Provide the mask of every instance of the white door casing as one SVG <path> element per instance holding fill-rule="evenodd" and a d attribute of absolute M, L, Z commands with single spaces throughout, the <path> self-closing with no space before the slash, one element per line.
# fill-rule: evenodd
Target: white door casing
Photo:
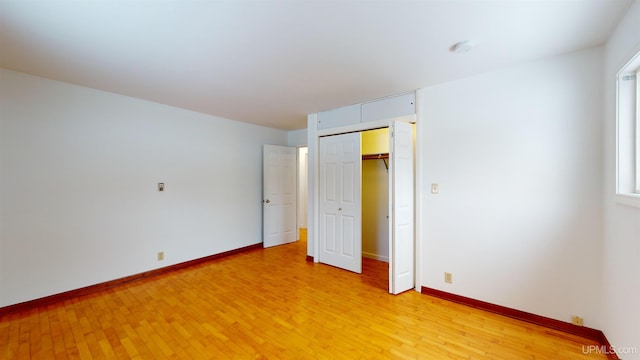
<path fill-rule="evenodd" d="M 396 121 L 391 125 L 389 135 L 389 149 L 390 153 L 389 166 L 390 221 L 389 234 L 389 293 L 397 294 L 414 288 L 415 271 L 414 220 L 414 139 L 412 124 Z"/>
<path fill-rule="evenodd" d="M 263 149 L 263 244 L 264 248 L 297 241 L 296 220 L 296 148 L 264 144 Z"/>
<path fill-rule="evenodd" d="M 318 261 L 327 264 L 358 273 L 362 273 L 362 261 L 361 257 L 362 247 L 361 232 L 362 220 L 361 197 L 361 138 L 360 133 L 345 134 L 323 137 L 319 141 L 320 148 L 319 157 L 319 188 Z"/>

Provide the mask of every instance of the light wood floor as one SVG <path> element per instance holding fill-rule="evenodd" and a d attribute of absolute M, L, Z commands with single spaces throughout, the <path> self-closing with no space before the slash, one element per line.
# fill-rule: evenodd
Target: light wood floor
<path fill-rule="evenodd" d="M 592 359 L 605 357 L 596 353 L 582 354 L 582 346 L 595 345 L 593 341 L 536 326 L 434 298 L 412 291 L 396 296 L 389 295 L 386 290 L 387 282 L 386 263 L 364 259 L 364 275 L 354 274 L 328 266 L 305 262 L 306 244 L 300 242 L 269 249 L 253 251 L 49 306 L 0 318 L 0 359 L 167 359 L 532 359 Z"/>

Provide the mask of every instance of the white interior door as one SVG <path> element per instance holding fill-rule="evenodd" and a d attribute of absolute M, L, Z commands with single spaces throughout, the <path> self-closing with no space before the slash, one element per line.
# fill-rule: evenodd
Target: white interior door
<path fill-rule="evenodd" d="M 390 200 L 389 255 L 389 293 L 396 294 L 414 288 L 415 266 L 414 261 L 415 257 L 414 238 L 414 146 L 413 125 L 401 122 L 394 122 L 390 129 L 390 150 L 389 172 L 390 176 L 389 187 Z"/>
<path fill-rule="evenodd" d="M 296 148 L 292 147 L 269 145 L 263 145 L 263 247 L 269 247 L 297 241 L 296 220 Z"/>
<path fill-rule="evenodd" d="M 319 206 L 318 261 L 327 264 L 358 273 L 362 273 L 362 261 L 361 254 L 362 250 L 361 229 L 362 218 L 361 199 L 361 140 L 360 133 L 345 134 L 330 136 L 320 138 L 320 151 L 319 155 L 320 167 L 319 195 L 320 199 Z"/>

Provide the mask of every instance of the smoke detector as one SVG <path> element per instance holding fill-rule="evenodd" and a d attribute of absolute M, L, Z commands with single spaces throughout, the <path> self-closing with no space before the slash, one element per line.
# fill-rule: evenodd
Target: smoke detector
<path fill-rule="evenodd" d="M 463 41 L 453 45 L 450 49 L 452 52 L 460 54 L 461 53 L 466 53 L 470 51 L 474 46 L 474 44 L 470 41 Z"/>

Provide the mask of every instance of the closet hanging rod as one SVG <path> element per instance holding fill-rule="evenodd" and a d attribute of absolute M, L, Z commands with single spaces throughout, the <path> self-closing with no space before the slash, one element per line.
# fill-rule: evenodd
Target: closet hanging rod
<path fill-rule="evenodd" d="M 389 154 L 387 153 L 382 153 L 380 154 L 370 154 L 362 155 L 362 160 L 370 160 L 387 159 L 389 158 Z"/>
<path fill-rule="evenodd" d="M 362 155 L 362 160 L 379 160 L 379 159 L 383 160 L 385 167 L 388 172 L 389 166 L 388 161 L 389 157 L 389 153 L 381 153 L 379 154 L 370 154 Z"/>

